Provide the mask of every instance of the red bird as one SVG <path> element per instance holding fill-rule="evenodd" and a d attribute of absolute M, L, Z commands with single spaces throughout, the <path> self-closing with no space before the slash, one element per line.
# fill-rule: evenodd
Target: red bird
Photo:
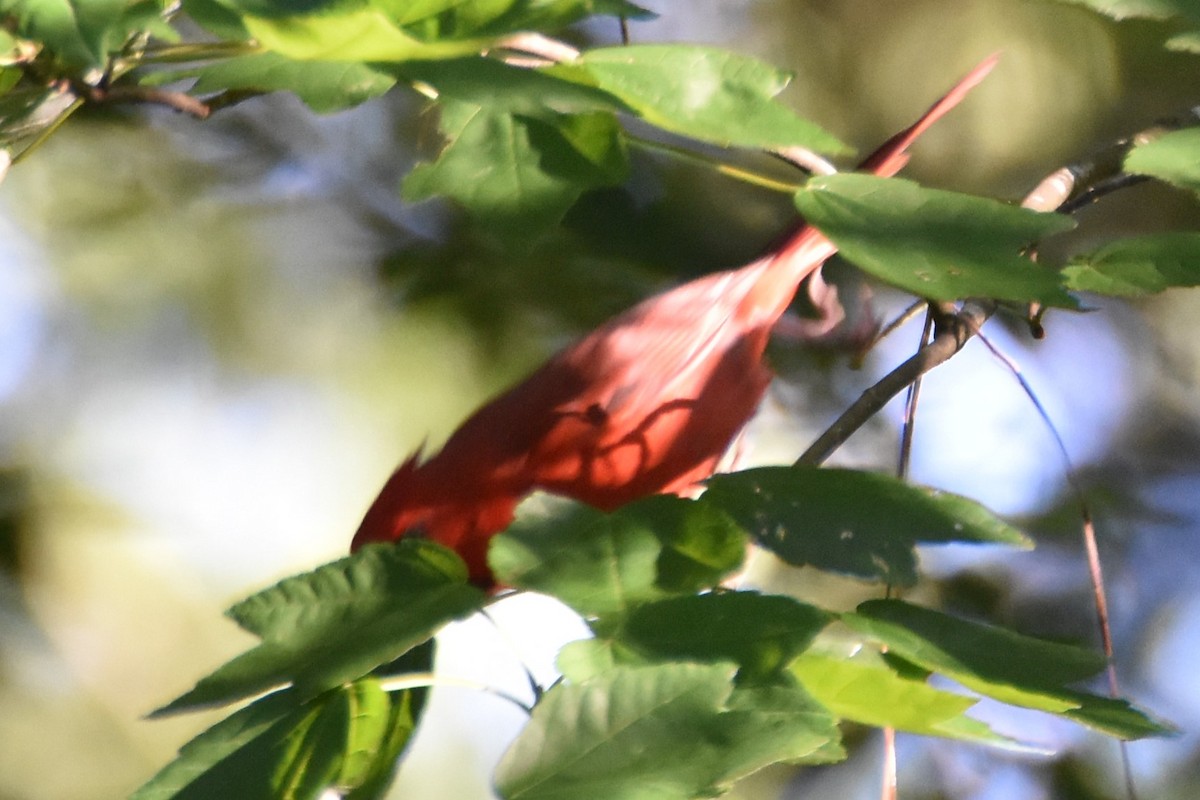
<path fill-rule="evenodd" d="M 491 589 L 495 583 L 486 562 L 489 539 L 511 523 L 517 504 L 534 490 L 546 490 L 608 511 L 653 493 L 685 493 L 713 474 L 719 459 L 755 412 L 772 376 L 763 358 L 771 330 L 790 303 L 800 283 L 837 250 L 818 230 L 802 224 L 774 251 L 742 268 L 702 277 L 639 303 L 551 358 L 525 380 L 480 408 L 453 433 L 440 452 L 422 463 L 419 449 L 394 472 L 365 516 L 353 540 L 352 550 L 372 541 L 395 540 L 409 534 L 425 536 L 455 550 L 467 563 L 472 583 Z M 907 147 L 932 124 L 962 99 L 995 65 L 995 55 L 978 65 L 912 126 L 893 137 L 861 164 L 859 168 L 890 177 L 908 161 Z"/>

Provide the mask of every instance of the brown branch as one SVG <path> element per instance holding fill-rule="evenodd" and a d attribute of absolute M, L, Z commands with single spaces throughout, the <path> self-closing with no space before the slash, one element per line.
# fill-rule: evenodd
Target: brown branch
<path fill-rule="evenodd" d="M 94 86 L 74 81 L 71 87 L 73 92 L 92 104 L 129 104 L 138 103 L 162 105 L 201 120 L 206 119 L 211 113 L 211 107 L 185 93 L 151 87 L 133 86 L 123 86 L 108 88 Z"/>
<path fill-rule="evenodd" d="M 855 432 L 880 411 L 887 403 L 921 376 L 947 361 L 964 347 L 974 333 L 993 313 L 996 304 L 988 301 L 974 301 L 966 303 L 961 310 L 955 311 L 943 305 L 937 308 L 935 315 L 935 333 L 929 344 L 865 391 L 796 461 L 796 465 L 817 465 L 823 462 Z"/>

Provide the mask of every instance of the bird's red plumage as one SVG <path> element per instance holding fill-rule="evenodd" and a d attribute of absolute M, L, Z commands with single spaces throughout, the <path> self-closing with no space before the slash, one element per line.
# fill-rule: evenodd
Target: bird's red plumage
<path fill-rule="evenodd" d="M 713 473 L 721 456 L 755 412 L 772 376 L 763 359 L 768 337 L 802 281 L 837 250 L 814 228 L 801 225 L 779 248 L 741 269 L 707 275 L 639 303 L 551 358 L 525 380 L 480 408 L 454 432 L 440 451 L 422 464 L 416 453 L 394 472 L 360 525 L 352 546 L 418 532 L 455 550 L 466 560 L 472 582 L 489 587 L 494 584 L 486 559 L 488 541 L 511 522 L 517 503 L 538 488 L 609 511 L 642 497 L 662 493 L 684 494 Z M 881 175 L 894 175 L 907 161 L 907 148 L 924 130 L 964 97 L 995 66 L 995 56 L 976 67 L 912 126 L 893 137 L 860 166 Z"/>

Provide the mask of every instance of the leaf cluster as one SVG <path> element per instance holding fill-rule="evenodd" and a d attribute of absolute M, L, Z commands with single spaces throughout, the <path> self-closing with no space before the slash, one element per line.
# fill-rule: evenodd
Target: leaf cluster
<path fill-rule="evenodd" d="M 621 184 L 629 174 L 631 148 L 686 142 L 685 151 L 730 174 L 791 192 L 804 216 L 837 244 L 844 257 L 879 280 L 924 298 L 947 301 L 971 297 L 1072 308 L 1079 304 L 1070 291 L 1132 296 L 1197 283 L 1198 240 L 1192 234 L 1133 238 L 1074 255 L 1062 271 L 1027 258 L 1039 242 L 1070 229 L 1073 221 L 981 198 L 859 175 L 836 175 L 789 181 L 736 169 L 702 148 L 782 151 L 797 148 L 825 157 L 846 155 L 848 147 L 777 100 L 792 75 L 755 59 L 714 47 L 677 44 L 576 49 L 544 36 L 593 16 L 644 18 L 651 12 L 623 0 L 185 0 L 181 5 L 151 0 L 0 0 L 0 144 L 17 159 L 86 103 L 156 102 L 201 115 L 254 94 L 288 90 L 321 113 L 343 109 L 399 88 L 421 94 L 437 112 L 442 141 L 439 151 L 406 175 L 400 192 L 411 201 L 446 197 L 508 242 L 523 242 L 553 227 L 585 192 Z M 1196 191 L 1200 146 L 1196 129 L 1189 128 L 1136 144 L 1128 153 L 1124 170 Z M 1169 33 L 1166 44 L 1187 49 L 1200 23 L 1194 4 L 1180 0 L 1074 0 L 1104 15 L 1157 19 Z M 184 19 L 203 28 L 207 38 L 183 41 Z M 634 120 L 651 140 L 629 131 Z"/>
<path fill-rule="evenodd" d="M 559 654 L 560 681 L 539 689 L 528 723 L 496 768 L 496 787 L 503 798 L 691 798 L 719 796 L 739 779 L 772 763 L 822 764 L 843 759 L 842 730 L 848 722 L 1015 749 L 1036 747 L 999 734 L 966 713 L 980 696 L 1060 716 L 1124 740 L 1167 733 L 1170 729 L 1125 702 L 1076 688 L 1105 668 L 1101 655 L 895 600 L 868 601 L 852 611 L 823 608 L 785 596 L 724 588 L 752 541 L 792 563 L 881 583 L 913 583 L 916 545 L 950 542 L 1031 546 L 1027 538 L 972 501 L 870 473 L 809 468 L 766 468 L 719 476 L 698 500 L 655 496 L 608 515 L 574 503 L 547 517 L 521 519 L 493 541 L 490 562 L 500 580 L 513 587 L 552 594 L 580 614 L 594 635 L 567 645 Z M 417 722 L 423 697 L 413 688 L 437 684 L 429 669 L 430 641 L 444 624 L 483 607 L 483 593 L 466 584 L 465 569 L 455 554 L 419 539 L 366 547 L 354 556 L 286 580 L 230 608 L 230 616 L 263 642 L 223 666 L 157 713 L 172 713 L 267 693 L 201 735 L 135 796 L 140 800 L 181 796 L 314 797 L 331 787 L 361 798 L 377 796 Z M 934 676 L 953 681 L 969 694 L 933 686 Z"/>

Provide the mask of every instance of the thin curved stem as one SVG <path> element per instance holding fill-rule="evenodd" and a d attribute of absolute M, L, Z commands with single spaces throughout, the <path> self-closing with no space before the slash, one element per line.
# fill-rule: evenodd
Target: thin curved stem
<path fill-rule="evenodd" d="M 626 137 L 631 144 L 645 150 L 664 153 L 681 159 L 713 168 L 718 173 L 752 185 L 783 193 L 794 194 L 803 185 L 779 180 L 722 162 L 716 159 L 679 146 L 653 140 L 625 132 Z"/>
<path fill-rule="evenodd" d="M 430 672 L 424 673 L 413 673 L 381 679 L 379 683 L 381 688 L 388 692 L 422 688 L 449 687 L 467 689 L 487 693 L 515 705 L 527 715 L 532 714 L 532 708 L 515 696 L 497 688 L 472 680 L 440 675 Z"/>

